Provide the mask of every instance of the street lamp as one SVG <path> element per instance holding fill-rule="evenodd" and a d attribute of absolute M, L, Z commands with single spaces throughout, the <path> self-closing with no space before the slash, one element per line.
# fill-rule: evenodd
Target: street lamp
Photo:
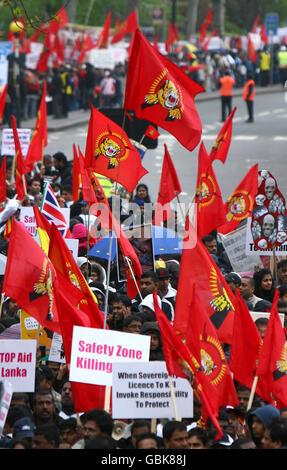
<path fill-rule="evenodd" d="M 19 35 L 24 29 L 24 24 L 20 21 L 17 20 L 10 23 L 9 27 L 9 31 L 14 34 L 15 40 L 15 49 L 13 57 L 13 86 L 15 90 L 16 114 L 16 119 L 17 127 L 20 128 L 21 113 L 20 98 L 20 48 Z"/>

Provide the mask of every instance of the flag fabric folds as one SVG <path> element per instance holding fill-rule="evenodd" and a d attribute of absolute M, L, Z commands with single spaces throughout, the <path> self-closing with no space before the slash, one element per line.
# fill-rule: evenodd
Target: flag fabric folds
<path fill-rule="evenodd" d="M 228 153 L 231 141 L 232 135 L 232 131 L 233 117 L 236 111 L 237 107 L 234 107 L 231 113 L 228 117 L 223 125 L 211 150 L 209 156 L 211 161 L 219 160 L 223 163 L 225 163 Z"/>
<path fill-rule="evenodd" d="M 7 84 L 6 84 L 3 89 L 0 96 L 0 125 L 3 119 L 4 111 L 6 102 L 7 90 Z"/>
<path fill-rule="evenodd" d="M 192 298 L 191 294 L 194 285 L 201 303 L 207 311 L 210 318 L 216 329 L 219 340 L 224 343 L 231 344 L 233 333 L 234 311 L 234 296 L 217 265 L 208 252 L 197 235 L 187 215 L 185 232 L 186 236 L 183 245 L 180 268 L 174 322 L 174 326 L 177 332 L 181 334 L 184 338 L 187 336 Z"/>
<path fill-rule="evenodd" d="M 169 152 L 167 148 L 166 144 L 164 144 L 164 149 L 165 151 L 159 190 L 158 196 L 155 208 L 154 223 L 155 225 L 159 225 L 166 220 L 171 217 L 171 211 L 169 203 L 179 194 L 181 193 L 181 186 L 172 160 Z"/>
<path fill-rule="evenodd" d="M 117 182 L 127 189 L 130 193 L 134 190 L 138 182 L 148 171 L 142 166 L 140 153 L 135 149 L 127 135 L 123 129 L 92 106 L 88 130 L 85 154 L 85 164 L 86 168 L 92 168 L 95 172 L 105 176 L 112 180 Z"/>
<path fill-rule="evenodd" d="M 95 45 L 96 48 L 107 48 L 108 46 L 109 35 L 111 23 L 111 12 L 110 10 L 107 14 L 104 26 L 102 30 L 99 35 L 99 36 Z"/>
<path fill-rule="evenodd" d="M 225 222 L 222 226 L 218 227 L 218 232 L 222 234 L 230 233 L 238 227 L 241 222 L 247 218 L 252 216 L 254 202 L 258 189 L 258 164 L 255 164 L 247 173 L 243 179 L 230 196 L 225 204 Z"/>
<path fill-rule="evenodd" d="M 13 219 L 11 233 L 9 243 L 7 262 L 3 286 L 3 292 L 17 303 L 17 305 L 28 313 L 40 323 L 44 327 L 56 333 L 61 334 L 58 314 L 56 306 L 54 288 L 54 283 L 56 276 L 55 270 L 51 262 L 42 249 L 25 228 L 18 222 Z"/>
<path fill-rule="evenodd" d="M 35 127 L 28 150 L 27 155 L 25 159 L 25 165 L 26 173 L 30 173 L 33 169 L 35 163 L 43 159 L 43 151 L 44 147 L 48 145 L 48 141 L 47 134 L 48 136 L 47 125 L 47 116 L 46 93 L 46 82 L 45 80 L 40 104 L 37 116 Z"/>
<path fill-rule="evenodd" d="M 6 189 L 6 156 L 4 155 L 2 159 L 0 170 L 0 204 L 6 202 L 6 196 L 7 198 Z"/>
<path fill-rule="evenodd" d="M 225 206 L 222 199 L 221 191 L 214 172 L 211 161 L 208 155 L 203 141 L 200 146 L 198 157 L 198 171 L 196 189 L 195 199 L 197 215 L 197 235 L 200 239 L 219 227 L 225 222 Z"/>
<path fill-rule="evenodd" d="M 138 29 L 135 36 L 128 69 L 124 107 L 126 112 L 133 111 L 138 119 L 144 119 L 168 131 L 185 147 L 191 151 L 197 146 L 201 139 L 202 129 L 201 121 L 194 102 L 194 98 L 197 94 L 205 91 L 202 87 L 189 78 L 180 68 L 158 52 L 147 40 Z"/>

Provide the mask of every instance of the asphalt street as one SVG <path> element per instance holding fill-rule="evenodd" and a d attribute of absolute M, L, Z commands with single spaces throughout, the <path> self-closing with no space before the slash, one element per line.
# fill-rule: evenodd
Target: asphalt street
<path fill-rule="evenodd" d="M 225 201 L 245 175 L 249 168 L 258 162 L 260 170 L 265 169 L 270 171 L 277 180 L 279 188 L 285 197 L 287 196 L 287 173 L 286 168 L 287 146 L 287 102 L 285 98 L 285 89 L 276 93 L 257 94 L 255 102 L 255 122 L 249 125 L 245 121 L 247 117 L 246 105 L 240 96 L 233 98 L 233 106 L 238 106 L 234 117 L 232 142 L 227 160 L 224 165 L 219 161 L 214 161 L 214 169 Z M 149 186 L 152 200 L 156 200 L 159 186 L 164 152 L 164 144 L 165 142 L 175 165 L 182 187 L 180 201 L 188 204 L 194 194 L 197 174 L 198 151 L 199 146 L 192 152 L 187 151 L 175 138 L 160 128 L 160 135 L 157 148 L 152 150 L 147 150 L 142 163 L 149 172 L 142 180 Z M 75 127 L 54 132 L 50 130 L 48 137 L 48 145 L 44 152 L 52 154 L 60 150 L 64 152 L 69 159 L 73 158 L 72 148 L 74 143 L 84 151 L 86 142 L 88 123 L 83 122 Z M 202 139 L 208 151 L 210 150 L 222 125 L 220 121 L 220 100 L 216 99 L 208 101 L 195 101 L 201 119 L 203 128 Z M 83 118 L 87 118 L 88 113 Z"/>

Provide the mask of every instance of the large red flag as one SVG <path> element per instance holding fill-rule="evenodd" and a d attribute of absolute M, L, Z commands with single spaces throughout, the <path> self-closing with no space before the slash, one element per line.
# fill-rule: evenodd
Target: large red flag
<path fill-rule="evenodd" d="M 132 144 L 124 130 L 110 119 L 105 116 L 99 111 L 92 107 L 88 130 L 85 154 L 85 164 L 86 168 L 91 168 L 96 172 L 107 177 L 123 186 L 131 193 L 135 188 L 138 182 L 148 171 L 144 169 L 141 163 L 141 157 L 139 153 Z"/>
<path fill-rule="evenodd" d="M 65 8 L 63 6 L 56 14 L 52 20 L 51 20 L 49 25 L 48 28 L 49 32 L 56 35 L 60 29 L 64 27 L 69 21 L 67 13 Z"/>
<path fill-rule="evenodd" d="M 212 25 L 213 21 L 213 10 L 211 9 L 209 9 L 203 22 L 200 28 L 199 29 L 200 36 L 199 39 L 199 44 L 201 45 L 206 36 L 206 32 L 208 28 Z"/>
<path fill-rule="evenodd" d="M 157 225 L 161 225 L 161 223 L 171 217 L 171 212 L 169 204 L 177 195 L 181 193 L 181 186 L 172 160 L 168 150 L 166 144 L 164 144 L 165 151 L 160 184 L 157 202 L 155 207 L 154 224 Z M 163 210 L 165 206 L 167 210 Z"/>
<path fill-rule="evenodd" d="M 2 159 L 2 161 L 0 171 L 0 204 L 6 202 L 7 193 L 6 192 L 6 156 L 4 155 Z"/>
<path fill-rule="evenodd" d="M 209 156 L 212 162 L 215 160 L 219 160 L 223 163 L 225 163 L 228 153 L 232 137 L 232 133 L 233 117 L 236 111 L 237 107 L 236 106 L 228 117 L 223 125 L 211 150 Z"/>
<path fill-rule="evenodd" d="M 222 346 L 219 340 L 215 327 L 211 321 L 206 308 L 199 299 L 196 286 L 193 284 L 193 292 L 190 293 L 191 300 L 190 304 L 189 323 L 185 338 L 187 346 L 192 350 L 198 362 L 200 363 L 207 378 L 215 388 L 213 400 L 216 401 L 216 406 L 218 410 L 221 406 L 237 406 L 238 399 L 234 384 L 225 354 Z"/>
<path fill-rule="evenodd" d="M 235 190 L 233 191 L 225 205 L 225 209 L 226 217 L 225 222 L 222 226 L 218 227 L 218 232 L 222 234 L 230 233 L 238 227 L 242 220 L 252 216 L 254 202 L 258 189 L 258 164 L 255 164 L 247 173 Z"/>
<path fill-rule="evenodd" d="M 43 159 L 43 149 L 48 143 L 47 117 L 46 91 L 46 81 L 44 81 L 44 86 L 41 100 L 37 116 L 35 127 L 25 160 L 26 173 L 30 173 L 33 169 L 35 163 Z"/>
<path fill-rule="evenodd" d="M 26 196 L 27 192 L 27 188 L 25 176 L 25 163 L 18 134 L 16 122 L 15 118 L 12 114 L 11 116 L 13 132 L 15 147 L 15 158 L 16 162 L 15 166 L 16 172 L 16 185 L 17 199 L 22 200 Z"/>
<path fill-rule="evenodd" d="M 200 141 L 202 132 L 202 124 L 193 99 L 197 94 L 205 91 L 202 87 L 189 78 L 180 68 L 158 52 L 147 40 L 139 30 L 136 30 L 127 76 L 124 108 L 126 112 L 134 111 L 137 118 L 146 120 L 155 124 L 171 133 L 185 147 L 191 151 L 197 146 Z"/>
<path fill-rule="evenodd" d="M 111 44 L 114 44 L 122 40 L 127 34 L 135 32 L 138 27 L 139 27 L 138 22 L 138 17 L 137 10 L 133 10 L 123 23 L 117 25 L 117 27 L 115 31 L 115 33 L 111 41 Z"/>
<path fill-rule="evenodd" d="M 273 395 L 278 409 L 283 408 L 287 406 L 287 361 L 286 354 L 287 348 L 286 335 L 279 316 L 277 308 L 278 299 L 279 295 L 278 290 L 276 290 L 266 331 L 256 373 L 259 378 L 265 379 L 266 393 Z"/>
<path fill-rule="evenodd" d="M 191 294 L 194 286 L 199 297 L 201 304 L 208 312 L 210 318 L 216 329 L 219 340 L 224 343 L 231 344 L 233 334 L 234 308 L 234 296 L 224 278 L 221 272 L 199 238 L 197 238 L 196 233 L 190 222 L 189 217 L 187 217 L 185 230 L 186 236 L 183 245 L 175 310 L 174 326 L 177 332 L 181 333 L 185 338 L 188 332 L 191 302 L 192 302 Z"/>
<path fill-rule="evenodd" d="M 155 314 L 159 325 L 164 354 L 167 370 L 170 376 L 175 376 L 187 379 L 189 381 L 198 397 L 200 398 L 202 406 L 202 413 L 205 425 L 208 417 L 210 418 L 218 431 L 218 438 L 222 435 L 222 431 L 218 422 L 218 404 L 216 401 L 216 391 L 215 387 L 207 377 L 203 369 L 191 350 L 176 332 L 169 321 L 166 316 L 159 307 L 156 292 L 153 293 L 154 300 Z"/>
<path fill-rule="evenodd" d="M 200 146 L 198 157 L 198 172 L 195 199 L 197 214 L 197 234 L 200 239 L 219 227 L 225 222 L 225 207 L 223 202 L 220 188 L 217 181 L 215 173 L 203 142 L 202 142 Z"/>
<path fill-rule="evenodd" d="M 78 326 L 94 328 L 103 328 L 98 322 L 98 319 L 94 317 L 92 311 L 82 308 L 83 306 L 77 295 L 80 291 L 73 285 L 65 277 L 58 273 L 58 278 L 55 287 L 55 296 L 60 322 L 65 354 L 66 363 L 69 364 L 71 359 L 71 354 L 73 331 L 73 326 Z M 95 408 L 104 409 L 105 387 L 77 382 L 71 382 L 71 385 L 75 412 L 79 413 L 88 411 Z M 79 300 L 79 305 L 75 306 L 75 299 Z M 70 294 L 73 290 L 73 295 Z"/>
<path fill-rule="evenodd" d="M 6 102 L 7 90 L 7 84 L 6 84 L 3 89 L 0 96 L 0 125 L 3 119 L 4 111 Z"/>
<path fill-rule="evenodd" d="M 95 45 L 96 48 L 107 48 L 108 46 L 109 35 L 111 23 L 111 11 L 109 11 L 106 18 L 104 26 L 101 32 L 100 32 L 99 36 Z"/>
<path fill-rule="evenodd" d="M 61 335 L 59 319 L 54 296 L 54 283 L 56 276 L 55 270 L 50 260 L 38 244 L 26 229 L 20 223 L 13 220 L 11 233 L 9 241 L 9 246 L 6 269 L 4 278 L 3 291 L 8 296 L 12 298 L 19 306 L 33 317 L 44 327 Z"/>

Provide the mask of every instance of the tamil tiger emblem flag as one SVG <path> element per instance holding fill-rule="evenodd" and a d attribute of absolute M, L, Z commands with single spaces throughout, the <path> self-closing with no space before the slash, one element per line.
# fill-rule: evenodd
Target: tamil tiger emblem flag
<path fill-rule="evenodd" d="M 43 215 L 45 215 L 49 222 L 55 224 L 62 235 L 65 238 L 70 236 L 70 232 L 69 227 L 60 207 L 60 206 L 54 192 L 49 183 L 46 182 L 44 188 L 40 210 Z"/>
<path fill-rule="evenodd" d="M 211 161 L 219 160 L 223 163 L 225 163 L 227 157 L 231 142 L 232 137 L 233 117 L 235 113 L 237 108 L 235 106 L 233 110 L 226 120 L 221 129 L 213 145 L 209 155 Z"/>
<path fill-rule="evenodd" d="M 225 208 L 220 189 L 212 164 L 205 147 L 202 141 L 198 155 L 198 171 L 195 197 L 197 221 L 197 234 L 200 239 L 219 227 L 225 222 Z"/>
<path fill-rule="evenodd" d="M 187 215 L 185 231 L 186 235 L 183 246 L 178 285 L 174 323 L 176 330 L 185 337 L 188 334 L 190 311 L 192 300 L 191 293 L 195 285 L 199 299 L 203 306 L 207 311 L 211 320 L 217 331 L 218 338 L 224 343 L 231 344 L 232 340 L 235 307 L 234 306 L 235 300 L 234 296 L 216 263 L 206 249 L 202 242 L 197 236 L 196 232 Z"/>
<path fill-rule="evenodd" d="M 218 228 L 218 232 L 222 234 L 226 234 L 231 232 L 237 228 L 242 221 L 252 216 L 255 198 L 258 190 L 258 164 L 255 164 L 247 173 L 243 179 L 237 187 L 232 193 L 225 204 L 226 218 L 226 223 Z"/>
<path fill-rule="evenodd" d="M 132 193 L 138 182 L 148 171 L 142 166 L 141 155 L 132 144 L 124 130 L 114 122 L 92 106 L 91 112 L 86 143 L 85 156 L 85 166 L 97 173 L 105 176 L 113 181 L 117 182 L 127 189 L 128 192 Z"/>
<path fill-rule="evenodd" d="M 197 94 L 206 91 L 191 79 L 177 66 L 158 52 L 147 40 L 138 29 L 135 34 L 129 65 L 127 77 L 124 107 L 126 112 L 133 111 L 138 119 L 144 119 L 164 129 L 174 136 L 185 147 L 191 151 L 199 144 L 202 133 L 202 124 L 193 99 Z"/>

